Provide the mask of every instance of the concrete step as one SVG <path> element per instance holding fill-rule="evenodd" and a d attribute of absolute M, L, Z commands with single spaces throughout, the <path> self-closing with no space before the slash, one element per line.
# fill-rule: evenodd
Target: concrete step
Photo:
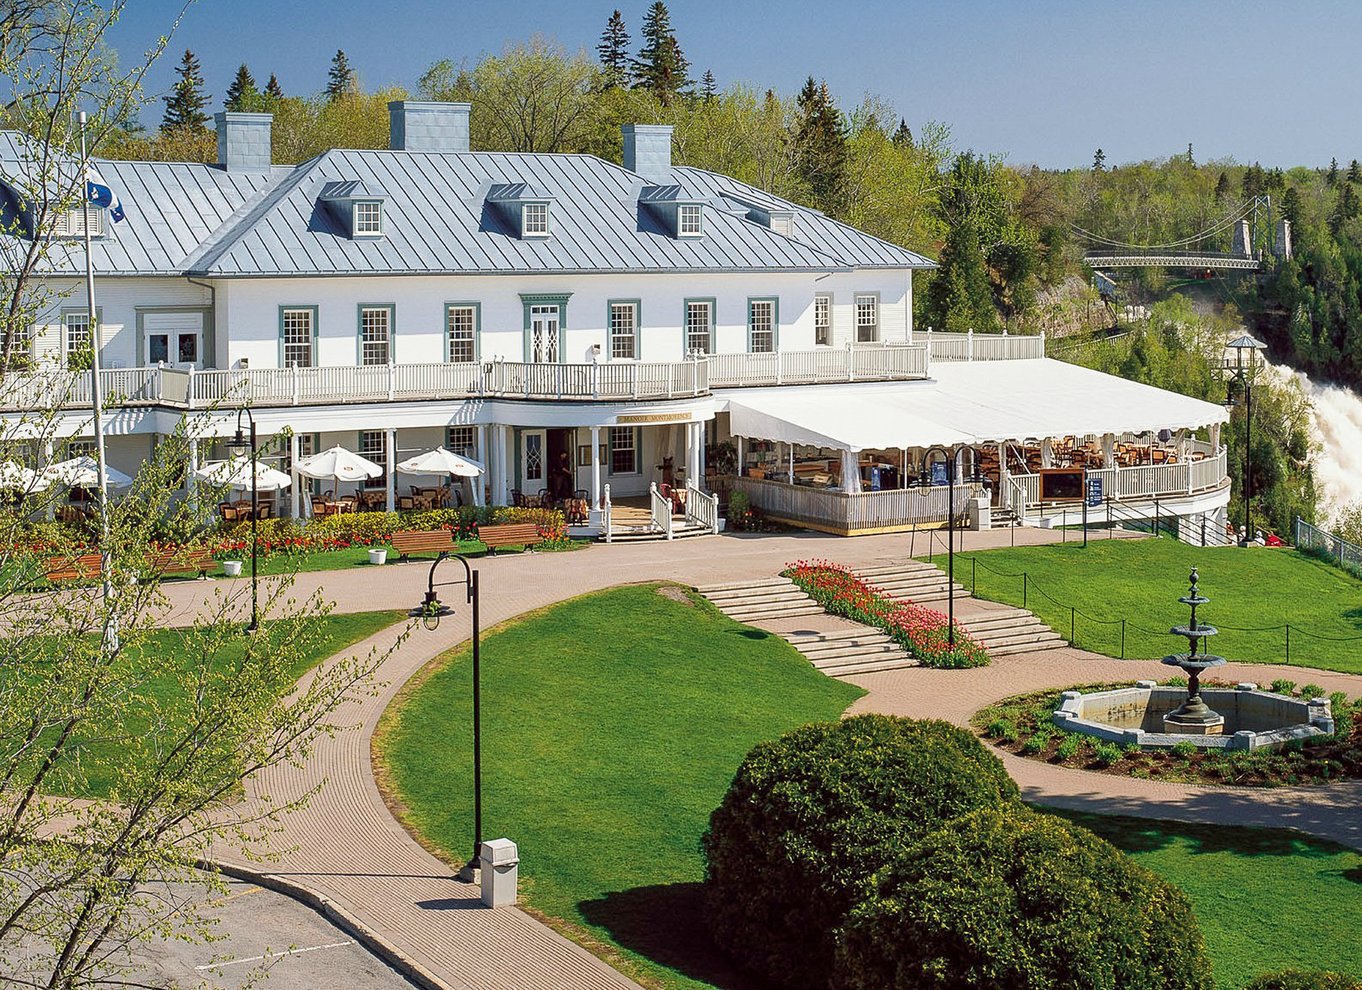
<path fill-rule="evenodd" d="M 667 535 L 647 527 L 615 527 L 612 531 L 611 542 L 625 543 L 630 542 L 642 542 L 665 541 Z M 712 535 L 707 529 L 700 527 L 688 527 L 678 526 L 673 529 L 673 539 L 681 539 Z M 599 539 L 604 540 L 603 534 Z"/>
<path fill-rule="evenodd" d="M 977 635 L 970 631 L 971 636 L 988 650 L 1004 647 L 1030 645 L 1039 647 L 1044 644 L 1055 645 L 1067 645 L 1066 641 L 1050 630 L 1028 630 L 1005 634 L 983 637 Z"/>
<path fill-rule="evenodd" d="M 854 569 L 855 574 L 865 579 L 869 579 L 886 575 L 895 575 L 913 573 L 934 574 L 939 576 L 941 572 L 935 565 L 925 562 L 911 560 L 896 564 L 867 566 Z"/>
<path fill-rule="evenodd" d="M 819 668 L 826 663 L 861 658 L 887 659 L 906 656 L 905 652 L 893 642 L 884 644 L 841 646 L 835 646 L 825 650 L 813 651 L 799 651 L 812 663 Z"/>
<path fill-rule="evenodd" d="M 839 677 L 889 671 L 919 666 L 918 661 L 904 654 L 900 654 L 901 659 L 870 661 L 854 661 L 823 666 L 815 663 L 815 667 L 828 676 Z"/>
<path fill-rule="evenodd" d="M 729 617 L 740 622 L 748 623 L 818 614 L 822 614 L 822 609 L 814 603 L 804 604 L 792 603 L 771 606 L 759 609 L 723 610 Z"/>
<path fill-rule="evenodd" d="M 1026 643 L 1007 646 L 989 647 L 988 651 L 991 657 L 997 658 L 1020 654 L 1034 653 L 1062 647 L 1067 645 L 1062 639 L 1054 642 Z"/>
<path fill-rule="evenodd" d="M 751 589 L 777 587 L 794 587 L 793 582 L 783 577 L 774 577 L 753 580 L 715 583 L 696 586 L 695 590 L 701 594 L 708 596 L 712 594 L 733 591 L 743 591 Z"/>

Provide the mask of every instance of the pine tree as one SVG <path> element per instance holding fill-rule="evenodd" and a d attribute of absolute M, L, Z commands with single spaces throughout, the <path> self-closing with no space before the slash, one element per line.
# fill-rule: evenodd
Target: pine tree
<path fill-rule="evenodd" d="M 241 64 L 233 80 L 227 89 L 223 107 L 229 111 L 258 112 L 262 104 L 261 94 L 254 78 L 246 64 Z"/>
<path fill-rule="evenodd" d="M 1283 218 L 1289 221 L 1294 229 L 1299 229 L 1301 208 L 1301 199 L 1296 187 L 1290 186 L 1286 191 L 1282 200 L 1282 212 Z"/>
<path fill-rule="evenodd" d="M 1186 160 L 1189 165 L 1195 165 L 1195 161 L 1193 151 L 1193 145 L 1190 141 L 1187 147 L 1186 156 Z"/>
<path fill-rule="evenodd" d="M 1245 170 L 1242 181 L 1242 198 L 1247 199 L 1264 194 L 1266 187 L 1266 173 L 1256 161 Z"/>
<path fill-rule="evenodd" d="M 190 50 L 186 50 L 176 71 L 179 77 L 169 96 L 164 98 L 165 106 L 161 128 L 164 132 L 197 130 L 205 127 L 209 119 L 205 109 L 208 105 L 208 97 L 203 91 L 204 80 L 198 60 Z"/>
<path fill-rule="evenodd" d="M 798 117 L 793 138 L 795 172 L 808 190 L 814 206 L 835 217 L 842 207 L 845 192 L 848 155 L 846 126 L 830 95 L 826 83 L 819 84 L 810 76 L 796 99 Z"/>
<path fill-rule="evenodd" d="M 650 90 L 664 106 L 670 106 L 676 97 L 687 92 L 692 83 L 688 75 L 689 65 L 671 28 L 668 8 L 662 0 L 656 0 L 645 16 L 642 31 L 645 44 L 631 64 L 634 88 Z"/>
<path fill-rule="evenodd" d="M 707 69 L 702 77 L 701 84 L 701 95 L 705 103 L 709 104 L 713 102 L 717 94 L 717 86 L 715 78 L 711 70 Z"/>
<path fill-rule="evenodd" d="M 900 147 L 911 148 L 913 145 L 913 136 L 905 118 L 901 118 L 900 122 L 891 139 L 893 144 Z"/>
<path fill-rule="evenodd" d="M 1347 182 L 1354 183 L 1362 182 L 1362 167 L 1357 159 L 1351 161 L 1347 175 Z"/>
<path fill-rule="evenodd" d="M 1105 170 L 1105 164 L 1106 156 L 1104 151 L 1099 146 L 1094 155 L 1092 170 L 1094 172 L 1101 172 Z"/>
<path fill-rule="evenodd" d="M 1223 171 L 1221 171 L 1218 178 L 1214 193 L 1214 198 L 1217 203 L 1223 202 L 1225 198 L 1229 195 L 1230 187 L 1230 183 L 1227 174 Z"/>
<path fill-rule="evenodd" d="M 940 254 L 940 268 L 933 274 L 927 290 L 926 313 L 930 325 L 951 332 L 965 332 L 972 329 L 979 332 L 997 332 L 998 319 L 985 262 L 973 224 L 965 220 L 951 228 Z"/>
<path fill-rule="evenodd" d="M 348 59 L 344 51 L 338 49 L 332 60 L 328 76 L 328 83 L 324 93 L 328 98 L 333 100 L 341 96 L 353 93 L 357 87 L 357 79 L 354 70 L 349 66 Z"/>
<path fill-rule="evenodd" d="M 1326 180 L 1329 186 L 1334 186 L 1338 183 L 1339 172 L 1338 163 L 1336 158 L 1332 158 L 1329 170 L 1326 176 Z"/>
<path fill-rule="evenodd" d="M 285 95 L 279 83 L 275 74 L 271 73 L 263 94 L 271 101 L 282 100 Z"/>
<path fill-rule="evenodd" d="M 615 9 L 609 19 L 596 50 L 602 67 L 605 88 L 620 88 L 627 85 L 630 61 L 629 50 L 631 39 L 628 33 L 620 10 Z"/>

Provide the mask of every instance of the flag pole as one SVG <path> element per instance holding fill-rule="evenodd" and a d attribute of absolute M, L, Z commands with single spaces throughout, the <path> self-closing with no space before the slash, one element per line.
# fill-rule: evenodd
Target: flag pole
<path fill-rule="evenodd" d="M 86 136 L 87 113 L 79 110 L 77 117 L 80 126 L 83 211 L 83 232 L 86 266 L 86 282 L 91 350 L 90 374 L 97 481 L 97 510 L 100 527 L 100 566 L 105 612 L 104 646 L 112 651 L 118 648 L 117 628 L 112 613 L 112 582 L 111 531 L 109 523 L 105 441 L 103 426 L 102 396 L 100 372 L 100 346 L 102 333 L 97 316 L 91 236 L 91 222 L 90 175 Z"/>

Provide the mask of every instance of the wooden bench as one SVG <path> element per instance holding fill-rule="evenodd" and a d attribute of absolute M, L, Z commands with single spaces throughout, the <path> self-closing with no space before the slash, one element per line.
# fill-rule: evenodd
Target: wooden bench
<path fill-rule="evenodd" d="M 56 557 L 49 558 L 46 568 L 46 577 L 49 582 L 67 580 L 99 578 L 101 571 L 101 554 L 91 553 L 72 558 Z"/>
<path fill-rule="evenodd" d="M 478 538 L 493 554 L 498 547 L 513 546 L 530 547 L 542 541 L 537 526 L 532 523 L 510 523 L 478 527 Z"/>
<path fill-rule="evenodd" d="M 426 553 L 451 552 L 455 549 L 452 531 L 444 529 L 421 531 L 396 531 L 391 535 L 390 542 L 401 559 L 406 559 L 411 553 Z"/>
<path fill-rule="evenodd" d="M 205 577 L 208 571 L 214 569 L 216 561 L 210 551 L 203 549 L 187 551 L 166 551 L 153 556 L 148 561 L 148 573 L 157 578 L 172 574 L 192 574 L 198 577 Z"/>

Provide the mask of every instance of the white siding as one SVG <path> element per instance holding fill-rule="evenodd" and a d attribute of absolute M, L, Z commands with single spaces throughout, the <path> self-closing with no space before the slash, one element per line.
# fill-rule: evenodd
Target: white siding
<path fill-rule="evenodd" d="M 138 308 L 175 306 L 202 307 L 209 305 L 211 292 L 208 288 L 177 277 L 120 278 L 102 277 L 96 281 L 96 305 L 103 317 L 102 332 L 102 358 L 104 367 L 133 367 L 145 363 L 136 346 L 137 312 Z M 54 280 L 46 286 L 45 311 L 39 315 L 35 344 L 35 357 L 42 361 L 60 361 L 62 350 L 61 315 L 63 311 L 77 310 L 84 311 L 87 307 L 86 287 L 82 280 Z"/>

